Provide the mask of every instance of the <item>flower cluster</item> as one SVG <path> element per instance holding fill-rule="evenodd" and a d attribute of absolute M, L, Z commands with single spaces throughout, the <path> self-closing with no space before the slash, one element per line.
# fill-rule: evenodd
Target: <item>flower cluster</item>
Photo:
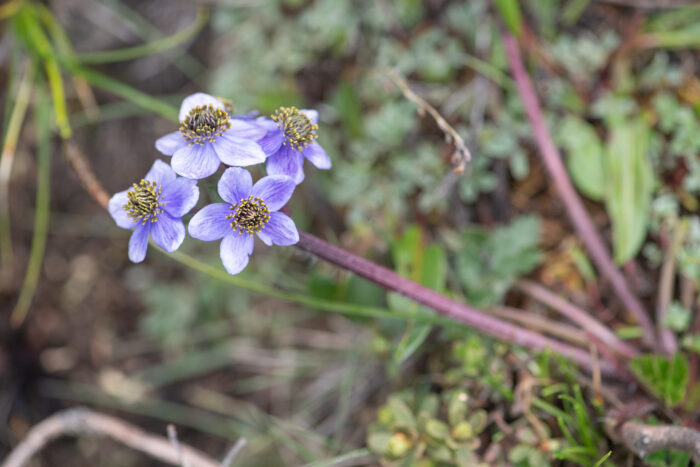
<path fill-rule="evenodd" d="M 253 114 L 231 116 L 231 105 L 224 100 L 202 93 L 197 93 L 187 97 L 182 103 L 179 114 L 179 130 L 157 139 L 155 147 L 161 154 L 172 157 L 170 166 L 158 159 L 140 182 L 111 197 L 108 210 L 119 227 L 132 230 L 129 246 L 129 259 L 135 263 L 145 259 L 149 237 L 156 245 L 169 252 L 177 250 L 184 240 L 185 229 L 182 217 L 195 207 L 199 198 L 198 180 L 214 175 L 221 163 L 229 166 L 218 181 L 218 193 L 225 203 L 214 203 L 204 207 L 192 217 L 187 229 L 191 237 L 205 241 L 221 240 L 220 255 L 226 270 L 235 275 L 244 269 L 254 248 L 254 234 L 268 245 L 294 245 L 300 238 L 293 220 L 279 210 L 288 202 L 296 186 L 304 180 L 303 162 L 306 158 L 319 169 L 330 169 L 330 158 L 317 142 L 318 114 L 315 110 L 300 110 L 294 107 L 280 107 L 270 118 Z M 241 168 L 265 162 L 268 175 L 253 183 L 250 173 Z"/>

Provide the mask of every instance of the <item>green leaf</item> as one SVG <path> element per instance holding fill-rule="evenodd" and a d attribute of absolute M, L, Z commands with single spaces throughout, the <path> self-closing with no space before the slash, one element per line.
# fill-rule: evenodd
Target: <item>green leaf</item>
<path fill-rule="evenodd" d="M 669 407 L 673 407 L 682 401 L 685 395 L 688 378 L 688 364 L 686 358 L 678 352 L 671 361 L 660 355 L 646 355 L 633 360 L 630 364 L 630 368 L 637 376 L 648 388 L 653 393 L 662 399 Z"/>
<path fill-rule="evenodd" d="M 605 454 L 594 466 L 594 467 L 598 467 L 602 465 L 605 461 L 606 460 L 611 456 L 612 452 L 613 451 L 607 451 L 609 452 Z"/>
<path fill-rule="evenodd" d="M 668 311 L 665 315 L 663 320 L 663 324 L 674 331 L 681 332 L 687 330 L 691 320 L 692 315 L 691 310 L 684 307 L 678 302 L 674 302 L 670 304 Z"/>
<path fill-rule="evenodd" d="M 401 275 L 412 279 L 428 287 L 439 291 L 443 289 L 446 279 L 446 255 L 443 247 L 439 245 L 424 246 L 423 233 L 417 225 L 412 225 L 395 241 L 392 247 L 392 254 L 396 270 Z M 427 324 L 415 325 L 409 322 L 405 331 L 393 354 L 392 363 L 396 368 L 418 350 L 430 333 L 432 326 Z M 420 307 L 415 303 L 398 294 L 389 294 L 388 299 L 389 304 L 392 309 L 417 312 L 419 310 L 426 311 L 425 307 Z"/>
<path fill-rule="evenodd" d="M 648 154 L 649 130 L 642 119 L 619 121 L 612 126 L 610 139 L 605 160 L 605 204 L 612 221 L 614 255 L 617 263 L 622 264 L 634 257 L 642 245 L 647 232 L 650 216 L 651 198 L 655 182 Z"/>
<path fill-rule="evenodd" d="M 443 440 L 450 436 L 449 426 L 443 422 L 439 420 L 435 419 L 430 419 L 426 424 L 426 433 L 433 438 L 439 440 Z"/>
<path fill-rule="evenodd" d="M 561 143 L 568 152 L 567 168 L 577 189 L 592 200 L 601 201 L 604 195 L 604 148 L 592 125 L 577 117 L 569 116 L 564 120 L 559 132 Z"/>
<path fill-rule="evenodd" d="M 518 37 L 520 36 L 522 20 L 522 17 L 518 2 L 517 0 L 495 0 L 495 3 L 503 19 L 511 33 Z"/>

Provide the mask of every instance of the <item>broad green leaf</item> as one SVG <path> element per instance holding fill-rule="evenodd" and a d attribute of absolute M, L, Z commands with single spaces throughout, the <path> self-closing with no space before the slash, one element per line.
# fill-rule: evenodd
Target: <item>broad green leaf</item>
<path fill-rule="evenodd" d="M 577 189 L 592 200 L 601 201 L 604 195 L 604 148 L 593 127 L 582 119 L 569 115 L 564 121 L 559 132 L 561 143 L 568 152 L 566 163 L 568 171 Z"/>
<path fill-rule="evenodd" d="M 425 246 L 421 229 L 416 225 L 412 225 L 394 242 L 392 249 L 392 254 L 396 270 L 400 274 L 435 290 L 443 290 L 446 278 L 446 255 L 444 249 L 438 245 Z M 392 362 L 397 367 L 417 351 L 430 333 L 432 326 L 428 324 L 415 324 L 409 323 L 394 352 Z M 398 294 L 389 294 L 388 301 L 391 308 L 396 310 L 415 311 L 422 309 L 417 304 Z"/>
<path fill-rule="evenodd" d="M 651 198 L 654 185 L 654 179 L 651 163 L 648 156 L 649 129 L 642 119 L 619 121 L 612 125 L 605 163 L 605 204 L 612 221 L 614 257 L 617 263 L 622 264 L 634 257 L 641 247 L 646 236 L 650 215 Z"/>
<path fill-rule="evenodd" d="M 633 360 L 630 364 L 630 368 L 649 389 L 653 393 L 662 399 L 669 407 L 673 407 L 682 401 L 685 395 L 688 378 L 688 364 L 686 359 L 683 355 L 678 353 L 674 357 L 672 361 L 660 355 L 646 355 Z"/>

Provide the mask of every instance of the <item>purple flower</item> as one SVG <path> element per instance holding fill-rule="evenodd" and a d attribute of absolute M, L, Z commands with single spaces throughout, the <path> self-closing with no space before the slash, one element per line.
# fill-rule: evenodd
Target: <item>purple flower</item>
<path fill-rule="evenodd" d="M 204 178 L 212 174 L 218 169 L 220 162 L 232 166 L 246 166 L 265 162 L 266 155 L 255 141 L 265 136 L 265 129 L 253 123 L 240 119 L 231 119 L 226 104 L 220 100 L 203 93 L 197 93 L 187 97 L 182 103 L 179 114 L 180 125 L 179 130 L 158 139 L 155 146 L 164 155 L 172 156 L 171 165 L 178 174 L 187 178 L 198 179 Z"/>
<path fill-rule="evenodd" d="M 256 121 L 259 126 L 267 129 L 266 135 L 258 141 L 268 155 L 266 170 L 270 175 L 286 175 L 292 178 L 297 185 L 304 180 L 303 164 L 304 157 L 319 169 L 331 169 L 331 160 L 323 149 L 316 141 L 318 126 L 318 112 L 314 110 L 300 110 L 294 107 L 281 107 L 271 116 L 272 120 Z"/>
<path fill-rule="evenodd" d="M 278 210 L 284 206 L 292 195 L 295 185 L 289 177 L 280 175 L 263 177 L 254 186 L 250 174 L 247 170 L 238 168 L 229 168 L 224 173 L 218 183 L 218 192 L 226 203 L 217 203 L 206 206 L 194 215 L 187 228 L 192 237 L 206 241 L 221 240 L 220 255 L 226 270 L 231 274 L 237 274 L 245 268 L 254 249 L 254 233 L 267 245 L 275 244 L 285 246 L 299 242 L 298 232 L 292 219 Z"/>
<path fill-rule="evenodd" d="M 177 250 L 185 238 L 185 229 L 181 217 L 192 209 L 198 201 L 199 191 L 196 180 L 177 177 L 171 166 L 160 160 L 156 160 L 152 167 L 146 175 L 138 184 L 134 183 L 131 188 L 113 195 L 109 202 L 109 211 L 118 226 L 125 229 L 133 230 L 129 243 L 129 257 L 132 262 L 139 263 L 145 258 L 149 236 L 151 236 L 156 244 L 168 252 Z"/>

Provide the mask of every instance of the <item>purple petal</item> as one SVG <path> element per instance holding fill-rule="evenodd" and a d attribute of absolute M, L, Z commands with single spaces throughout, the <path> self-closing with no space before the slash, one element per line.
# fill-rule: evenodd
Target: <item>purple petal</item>
<path fill-rule="evenodd" d="M 182 147 L 188 145 L 184 138 L 179 130 L 164 136 L 158 139 L 155 144 L 156 149 L 163 154 L 167 156 L 172 156 L 176 151 Z"/>
<path fill-rule="evenodd" d="M 226 169 L 223 174 L 218 183 L 218 192 L 222 199 L 231 204 L 237 204 L 240 200 L 248 197 L 252 188 L 252 178 L 249 172 L 244 169 L 235 167 Z"/>
<path fill-rule="evenodd" d="M 127 217 L 127 211 L 123 207 L 128 201 L 127 190 L 114 194 L 109 201 L 108 209 L 115 222 L 120 228 L 127 229 L 132 229 L 137 225 L 132 218 Z"/>
<path fill-rule="evenodd" d="M 210 143 L 206 143 L 202 145 L 192 144 L 184 147 L 175 152 L 171 161 L 172 168 L 180 175 L 192 179 L 199 179 L 207 177 L 215 172 L 221 163 Z"/>
<path fill-rule="evenodd" d="M 237 274 L 245 268 L 249 261 L 249 256 L 252 252 L 254 247 L 254 242 L 253 237 L 247 234 L 231 234 L 224 237 L 220 246 L 220 256 L 225 268 L 229 274 Z"/>
<path fill-rule="evenodd" d="M 264 177 L 257 182 L 253 187 L 250 194 L 254 197 L 262 198 L 267 206 L 272 211 L 276 211 L 283 207 L 289 200 L 296 186 L 293 180 L 287 176 L 283 175 L 272 175 Z"/>
<path fill-rule="evenodd" d="M 324 150 L 318 143 L 314 142 L 302 151 L 303 155 L 315 166 L 319 169 L 326 170 L 331 168 L 331 161 L 329 157 Z"/>
<path fill-rule="evenodd" d="M 275 154 L 279 150 L 281 146 L 284 141 L 284 134 L 279 128 L 275 127 L 276 128 L 268 132 L 266 136 L 256 141 L 262 148 L 263 152 L 269 156 Z"/>
<path fill-rule="evenodd" d="M 230 135 L 227 133 L 216 139 L 213 144 L 220 160 L 225 164 L 231 166 L 246 166 L 258 164 L 264 162 L 267 156 L 256 142 L 248 139 L 238 138 Z"/>
<path fill-rule="evenodd" d="M 160 200 L 164 203 L 164 210 L 175 218 L 180 218 L 192 209 L 198 201 L 200 192 L 196 180 L 184 178 L 178 178 L 165 184 L 162 189 L 162 195 Z"/>
<path fill-rule="evenodd" d="M 268 174 L 273 175 L 286 175 L 292 178 L 297 185 L 301 183 L 304 179 L 303 164 L 303 156 L 301 152 L 290 148 L 290 147 L 284 144 L 276 154 L 268 158 L 266 168 Z"/>
<path fill-rule="evenodd" d="M 184 99 L 181 105 L 178 118 L 180 122 L 184 121 L 186 117 L 192 109 L 198 106 L 204 107 L 205 106 L 211 105 L 215 108 L 225 110 L 224 104 L 213 96 L 203 93 L 195 93 Z"/>
<path fill-rule="evenodd" d="M 282 246 L 286 246 L 296 244 L 299 240 L 299 235 L 294 222 L 290 217 L 280 212 L 271 212 L 269 221 L 257 235 L 263 242 L 269 246 L 273 244 Z"/>
<path fill-rule="evenodd" d="M 183 242 L 185 237 L 185 228 L 181 219 L 172 217 L 165 212 L 158 215 L 157 221 L 152 223 L 151 228 L 151 234 L 155 243 L 166 251 L 170 253 L 178 249 Z"/>
<path fill-rule="evenodd" d="M 231 233 L 230 221 L 225 217 L 231 213 L 230 205 L 225 203 L 217 203 L 206 206 L 195 214 L 188 225 L 188 233 L 194 238 L 205 241 L 209 241 L 218 240 Z"/>
<path fill-rule="evenodd" d="M 139 263 L 143 261 L 146 255 L 147 247 L 151 224 L 147 222 L 145 225 L 138 223 L 131 236 L 129 242 L 128 254 L 131 261 L 135 263 Z"/>
<path fill-rule="evenodd" d="M 301 109 L 300 112 L 307 116 L 313 125 L 318 123 L 318 113 L 316 110 L 310 109 Z"/>
<path fill-rule="evenodd" d="M 169 164 L 166 163 L 159 159 L 154 162 L 152 167 L 149 171 L 145 176 L 144 179 L 155 182 L 159 185 L 163 185 L 171 181 L 176 179 L 176 174 Z"/>
<path fill-rule="evenodd" d="M 256 109 L 245 114 L 238 115 L 230 117 L 233 119 L 248 121 L 254 120 L 258 117 L 259 113 Z"/>
<path fill-rule="evenodd" d="M 239 119 L 230 119 L 231 127 L 225 134 L 238 138 L 256 140 L 263 137 L 267 133 L 267 129 L 251 121 L 246 121 Z"/>

